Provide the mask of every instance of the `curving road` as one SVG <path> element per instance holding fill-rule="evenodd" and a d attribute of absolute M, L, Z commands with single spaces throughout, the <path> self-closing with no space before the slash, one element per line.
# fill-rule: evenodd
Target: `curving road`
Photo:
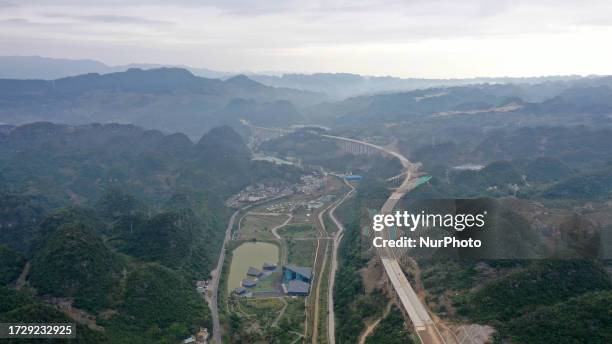
<path fill-rule="evenodd" d="M 279 235 L 277 231 L 281 228 L 285 226 L 292 220 L 293 216 L 293 214 L 289 214 L 287 220 L 282 223 L 283 224 L 278 225 L 271 229 L 271 231 L 275 238 L 280 241 L 282 240 L 281 236 Z"/>
<path fill-rule="evenodd" d="M 377 250 L 386 273 L 405 311 L 408 315 L 422 343 L 429 344 L 447 344 L 437 328 L 426 308 L 413 289 L 403 272 L 398 262 L 401 252 L 396 252 L 388 248 Z M 401 184 L 390 196 L 381 208 L 380 214 L 390 214 L 402 197 L 416 186 L 416 181 L 412 178 L 416 168 L 409 160 L 399 153 L 387 148 L 359 140 L 333 135 L 321 134 L 322 137 L 363 145 L 376 150 L 386 155 L 394 156 L 402 163 L 404 179 Z M 333 288 L 337 266 L 337 250 L 344 228 L 333 214 L 335 207 L 330 212 L 330 216 L 339 229 L 334 238 L 334 249 L 332 253 L 332 265 L 330 271 L 330 279 L 328 293 L 329 302 L 328 333 L 329 344 L 335 344 L 335 318 L 333 310 Z M 342 202 L 355 190 L 351 190 L 338 204 Z M 389 231 L 383 231 L 384 235 L 389 235 Z"/>
<path fill-rule="evenodd" d="M 378 249 L 378 253 L 381 259 L 386 273 L 389 278 L 396 293 L 403 307 L 413 324 L 417 334 L 423 344 L 446 344 L 445 340 L 439 332 L 435 324 L 431 318 L 425 306 L 413 289 L 402 270 L 398 262 L 400 253 L 388 248 Z M 381 214 L 388 214 L 392 212 L 396 205 L 406 193 L 413 189 L 416 185 L 416 181 L 412 177 L 416 169 L 415 167 L 409 160 L 399 153 L 384 147 L 379 146 L 366 142 L 344 137 L 323 134 L 321 136 L 337 140 L 346 141 L 364 145 L 396 158 L 400 161 L 403 167 L 404 179 L 401 184 L 390 196 L 383 205 L 380 211 Z M 384 235 L 389 235 L 389 231 L 383 231 Z"/>
<path fill-rule="evenodd" d="M 218 344 L 222 344 L 221 336 L 220 323 L 218 309 L 218 287 L 225 256 L 225 248 L 228 242 L 231 238 L 231 233 L 237 215 L 239 214 L 240 210 L 236 210 L 231 216 L 226 229 L 226 233 L 219 257 L 217 266 L 215 270 L 211 272 L 213 279 L 208 291 L 210 295 L 208 299 L 209 307 L 211 311 L 213 326 L 213 343 Z"/>
<path fill-rule="evenodd" d="M 329 212 L 330 217 L 336 226 L 337 230 L 333 238 L 333 243 L 332 258 L 328 280 L 328 344 L 335 344 L 335 317 L 334 308 L 333 293 L 337 268 L 337 254 L 340 242 L 342 238 L 344 230 L 343 224 L 336 218 L 334 213 L 337 207 L 339 206 L 354 193 L 355 189 L 351 184 L 344 180 L 345 184 L 349 186 L 351 190 L 345 194 L 343 198 L 332 207 Z"/>
<path fill-rule="evenodd" d="M 319 311 L 320 291 L 322 281 L 323 272 L 326 268 L 328 256 L 329 245 L 326 241 L 323 257 L 323 261 L 319 270 L 316 287 L 314 291 L 314 299 L 313 326 L 311 340 L 312 344 L 316 344 L 319 338 L 318 333 L 320 313 Z M 319 250 L 319 246 L 322 240 L 328 240 L 327 231 L 323 216 L 334 203 L 333 202 L 322 210 L 318 212 L 317 218 L 319 231 L 317 239 L 317 255 Z M 314 267 L 316 268 L 316 257 Z"/>

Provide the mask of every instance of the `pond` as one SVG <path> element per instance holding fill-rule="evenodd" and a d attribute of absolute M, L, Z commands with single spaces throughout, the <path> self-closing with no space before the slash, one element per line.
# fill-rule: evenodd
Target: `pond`
<path fill-rule="evenodd" d="M 254 267 L 261 271 L 264 263 L 265 262 L 278 264 L 279 258 L 279 250 L 278 246 L 270 243 L 260 242 L 248 242 L 242 244 L 234 250 L 229 273 L 228 284 L 228 293 L 239 286 L 242 279 L 246 278 L 246 273 L 249 267 Z"/>

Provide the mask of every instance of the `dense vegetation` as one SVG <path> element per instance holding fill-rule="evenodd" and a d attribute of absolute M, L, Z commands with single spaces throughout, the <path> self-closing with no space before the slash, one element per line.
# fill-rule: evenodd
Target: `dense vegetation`
<path fill-rule="evenodd" d="M 224 233 L 219 230 L 220 226 L 216 223 L 205 223 L 204 217 L 196 215 L 190 207 L 182 211 L 169 211 L 161 212 L 148 219 L 129 219 L 137 223 L 134 229 L 123 228 L 127 230 L 132 230 L 132 233 L 126 233 L 127 241 L 125 252 L 146 261 L 158 262 L 172 268 L 181 269 L 195 277 L 207 277 L 206 271 L 210 271 L 214 264 L 214 256 L 209 253 L 210 248 L 216 248 Z M 130 227 L 134 226 L 131 221 Z"/>
<path fill-rule="evenodd" d="M 448 167 L 438 166 L 432 167 L 430 173 L 434 176 L 427 185 L 417 190 L 414 195 L 419 198 L 469 198 L 485 196 L 493 197 L 516 196 L 529 199 L 580 201 L 604 201 L 610 199 L 612 192 L 612 169 L 608 163 L 602 167 L 594 161 L 592 167 L 585 167 L 581 170 L 572 170 L 563 162 L 557 159 L 548 157 L 510 161 L 495 161 L 478 170 L 455 170 Z"/>
<path fill-rule="evenodd" d="M 505 198 L 496 205 L 499 216 L 494 224 L 502 238 L 492 248 L 495 253 L 518 252 L 517 247 L 541 257 L 597 257 L 601 254 L 602 240 L 610 221 L 607 205 L 612 194 L 610 179 L 610 128 L 605 122 L 598 126 L 583 122 L 578 126 L 566 125 L 589 118 L 564 113 L 553 112 L 555 118 L 540 114 L 529 120 L 516 112 L 511 118 L 491 114 L 445 118 L 445 124 L 440 121 L 399 128 L 408 140 L 404 149 L 411 152 L 411 159 L 424 162 L 424 170 L 434 176 L 429 183 L 412 192 L 412 198 L 425 201 L 432 198 L 477 198 L 482 197 Z M 420 259 L 421 280 L 427 292 L 428 305 L 437 315 L 461 322 L 492 325 L 497 331 L 496 339 L 500 342 L 532 343 L 569 342 L 609 342 L 611 329 L 608 313 L 588 301 L 595 300 L 610 304 L 605 295 L 612 288 L 605 261 L 578 260 L 502 261 L 447 261 Z M 438 133 L 435 142 L 424 134 L 432 135 L 434 131 Z M 543 121 L 536 126 L 525 125 L 534 121 Z M 500 127 L 489 130 L 493 125 L 495 119 Z M 414 209 L 417 201 L 409 204 L 409 209 Z M 426 144 L 414 144 L 417 139 Z M 517 125 L 517 121 L 524 121 L 522 126 Z"/>
<path fill-rule="evenodd" d="M 306 318 L 305 307 L 305 303 L 303 298 L 287 298 L 283 301 L 275 298 L 257 298 L 253 299 L 231 297 L 228 301 L 232 310 L 229 315 L 229 333 L 226 332 L 229 343 L 265 343 L 276 344 L 291 343 L 295 341 L 299 341 L 303 332 Z M 276 319 L 280 320 L 275 324 Z"/>
<path fill-rule="evenodd" d="M 228 127 L 215 128 L 206 134 L 195 145 L 183 134 L 165 135 L 158 131 L 147 131 L 132 125 L 106 124 L 85 125 L 76 127 L 46 123 L 34 123 L 14 128 L 7 136 L 0 147 L 0 172 L 12 191 L 23 197 L 32 197 L 39 206 L 50 203 L 57 208 L 68 202 L 80 204 L 93 204 L 109 189 L 119 189 L 155 205 L 162 204 L 174 194 L 180 191 L 206 191 L 210 206 L 217 206 L 228 196 L 248 184 L 268 178 L 296 178 L 295 170 L 289 167 L 250 161 L 248 149 L 239 135 Z M 36 197 L 43 197 L 45 202 L 37 200 Z"/>
<path fill-rule="evenodd" d="M 585 173 L 582 173 L 554 184 L 542 191 L 541 195 L 546 198 L 557 199 L 600 200 L 609 200 L 612 196 L 612 165 L 603 169 Z"/>
<path fill-rule="evenodd" d="M 21 292 L 3 290 L 1 317 L 8 319 L 66 319 L 66 315 L 49 304 L 61 303 L 64 310 L 72 308 L 74 313 L 84 314 L 93 330 L 79 331 L 77 342 L 148 343 L 176 343 L 203 327 L 211 327 L 209 312 L 202 296 L 195 291 L 195 280 L 208 279 L 217 259 L 229 210 L 222 204 L 226 198 L 246 185 L 270 179 L 295 181 L 300 173 L 297 169 L 250 161 L 250 154 L 241 137 L 228 127 L 213 129 L 195 145 L 181 134 L 168 135 L 127 125 L 93 125 L 73 127 L 46 123 L 36 123 L 9 130 L 0 149 L 0 172 L 5 183 L 0 198 L 0 274 L 2 285 L 14 282 L 28 259 L 32 267 Z"/>
<path fill-rule="evenodd" d="M 498 340 L 505 338 L 517 343 L 577 343 L 581 342 L 596 343 L 608 343 L 612 341 L 612 315 L 610 311 L 610 305 L 612 305 L 612 291 L 604 292 L 588 293 L 551 306 L 542 307 L 512 320 L 501 327 Z"/>
<path fill-rule="evenodd" d="M 172 270 L 156 264 L 149 264 L 141 267 L 132 272 L 127 276 L 124 301 L 121 306 L 121 315 L 110 322 L 110 327 L 120 327 L 129 324 L 152 337 L 167 337 L 168 342 L 177 341 L 186 337 L 190 332 L 194 333 L 201 326 L 210 328 L 210 319 L 206 315 L 207 311 L 203 298 L 195 293 L 189 280 Z"/>
<path fill-rule="evenodd" d="M 147 215 L 132 212 L 126 207 L 121 215 L 119 211 L 110 214 L 102 207 L 98 213 L 94 208 L 72 207 L 55 211 L 47 216 L 38 226 L 31 262 L 32 266 L 26 286 L 35 305 L 29 305 L 27 311 L 34 309 L 43 316 L 46 311 L 65 317 L 53 308 L 38 301 L 37 296 L 63 298 L 80 311 L 88 312 L 97 326 L 103 326 L 112 343 L 135 343 L 162 342 L 173 343 L 195 332 L 201 326 L 211 327 L 207 308 L 202 297 L 195 292 L 194 279 L 198 277 L 207 277 L 217 252 L 205 249 L 217 246 L 211 243 L 204 247 L 207 232 L 216 231 L 217 227 L 195 229 L 181 222 L 172 224 L 176 236 L 169 241 L 175 246 L 152 246 L 144 242 L 150 256 L 142 257 L 131 251 L 142 252 L 138 247 L 141 238 L 130 232 L 131 223 L 140 231 L 140 224 L 146 224 L 152 240 L 163 240 L 156 231 L 166 228 L 164 223 L 149 222 Z M 12 259 L 17 266 L 7 266 L 6 270 L 11 272 L 11 281 L 19 273 L 25 260 L 16 253 L 3 249 L 2 259 L 8 261 Z M 132 198 L 125 195 L 106 195 L 98 204 L 104 203 L 111 199 L 126 200 Z M 191 257 L 197 264 L 188 264 L 189 250 L 192 246 L 201 249 Z M 26 293 L 13 293 L 8 296 L 16 299 L 8 302 L 20 303 Z M 162 210 L 157 216 L 152 210 L 151 219 L 173 213 L 169 210 Z M 6 314 L 12 316 L 16 312 L 26 317 L 25 310 L 12 311 Z M 182 212 L 195 212 L 183 202 Z M 187 250 L 179 255 L 173 248 Z M 166 265 L 151 264 L 146 261 L 155 261 Z M 181 203 L 173 199 L 172 204 Z"/>
<path fill-rule="evenodd" d="M 367 337 L 366 344 L 376 344 L 380 343 L 391 344 L 409 344 L 414 343 L 410 332 L 408 331 L 402 314 L 396 306 L 392 306 L 391 310 L 387 316 L 381 320 L 371 335 Z"/>
<path fill-rule="evenodd" d="M 195 144 L 184 134 L 168 135 L 130 125 L 108 124 L 81 125 L 88 122 L 130 121 L 152 129 L 183 130 L 193 136 L 219 123 L 235 125 L 242 117 L 256 124 L 277 126 L 324 117 L 340 135 L 385 138 L 434 176 L 429 183 L 409 195 L 416 199 L 447 197 L 451 198 L 514 197 L 567 206 L 561 210 L 582 212 L 582 216 L 607 203 L 612 195 L 610 128 L 612 104 L 611 78 L 593 78 L 535 85 L 476 85 L 364 96 L 304 109 L 303 105 L 321 100 L 320 95 L 266 87 L 241 76 L 222 81 L 198 78 L 183 70 L 163 69 L 148 71 L 136 70 L 106 75 L 87 75 L 54 81 L 0 81 L 1 121 L 19 123 L 42 119 L 64 121 L 74 125 L 35 123 L 16 127 L 0 125 L 0 321 L 67 321 L 66 315 L 45 302 L 64 297 L 80 312 L 87 312 L 94 326 L 104 326 L 104 333 L 81 326 L 77 343 L 175 343 L 202 326 L 211 326 L 202 298 L 194 290 L 194 280 L 208 278 L 217 256 L 228 212 L 222 201 L 250 183 L 273 179 L 295 180 L 298 174 L 294 168 L 250 161 L 249 151 L 238 134 L 228 127 L 214 128 Z M 610 280 L 603 268 L 594 261 L 525 261 L 501 268 L 501 262 L 490 262 L 481 273 L 474 262 L 419 263 L 423 266 L 422 283 L 436 297 L 452 289 L 459 320 L 494 325 L 499 341 L 528 342 L 610 342 Z M 301 158 L 304 163 L 364 175 L 357 202 L 344 206 L 346 231 L 339 253 L 340 263 L 334 292 L 338 343 L 354 343 L 368 318 L 380 315 L 386 298 L 380 291 L 366 292 L 361 272 L 371 258 L 361 244 L 358 208 L 378 208 L 393 186 L 383 180 L 400 172 L 397 160 L 344 154 L 335 143 L 305 130 L 262 144 L 263 150 Z M 551 233 L 584 239 L 589 249 L 601 233 L 580 216 L 557 225 L 537 227 L 540 223 L 505 208 L 497 220 L 501 240 L 489 248 L 498 253 L 546 253 L 540 240 Z M 245 340 L 286 341 L 302 321 L 303 309 L 291 304 L 292 316 L 257 337 L 236 337 Z M 368 341 L 385 342 L 410 339 L 399 314 L 393 309 Z M 27 259 L 33 267 L 22 291 L 5 288 L 21 273 Z M 248 331 L 232 313 L 229 326 L 241 333 Z M 446 303 L 433 310 L 444 316 Z M 484 168 L 466 169 L 464 164 L 479 164 Z M 519 252 L 512 243 L 525 243 Z M 495 110 L 508 105 L 507 113 Z M 548 215 L 545 207 L 538 215 Z"/>
<path fill-rule="evenodd" d="M 162 68 L 146 70 L 133 68 L 126 71 L 101 75 L 97 74 L 81 75 L 46 81 L 40 80 L 14 80 L 0 79 L 0 102 L 4 105 L 0 110 L 0 122 L 11 124 L 38 121 L 50 121 L 74 124 L 97 122 L 128 122 L 152 129 L 183 132 L 192 135 L 198 135 L 216 126 L 227 124 L 238 124 L 238 119 L 245 118 L 257 124 L 276 122 L 292 124 L 300 118 L 293 106 L 304 106 L 322 100 L 322 94 L 295 90 L 269 87 L 256 82 L 242 75 L 223 80 L 197 77 L 185 69 L 173 68 Z"/>
<path fill-rule="evenodd" d="M 73 297 L 76 307 L 96 311 L 109 306 L 117 290 L 122 268 L 117 258 L 103 242 L 92 230 L 81 224 L 67 224 L 56 228 L 35 255 L 32 264 L 32 270 L 29 280 L 39 293 L 63 297 Z"/>
<path fill-rule="evenodd" d="M 334 289 L 334 302 L 336 321 L 336 340 L 340 343 L 354 343 L 363 329 L 366 319 L 381 315 L 383 310 L 381 306 L 386 303 L 386 296 L 378 289 L 370 293 L 366 293 L 360 271 L 367 263 L 372 255 L 366 251 L 362 245 L 359 221 L 359 212 L 361 201 L 365 205 L 366 197 L 360 190 L 356 199 L 350 200 L 343 204 L 338 213 L 345 226 L 345 232 L 338 251 L 339 259 Z M 369 190 L 373 188 L 366 185 L 364 189 Z"/>
<path fill-rule="evenodd" d="M 0 245 L 0 285 L 6 285 L 16 280 L 22 270 L 24 266 L 26 261 L 24 257 L 19 253 L 12 250 L 3 245 Z"/>
<path fill-rule="evenodd" d="M 583 260 L 546 260 L 534 262 L 504 277 L 488 283 L 481 289 L 461 294 L 455 298 L 458 313 L 468 317 L 473 321 L 492 325 L 498 330 L 497 339 L 512 339 L 517 342 L 542 343 L 554 341 L 566 343 L 575 342 L 587 342 L 603 343 L 610 340 L 612 332 L 609 310 L 612 283 L 609 276 L 598 262 Z"/>
<path fill-rule="evenodd" d="M 442 294 L 448 290 L 463 290 L 471 288 L 475 282 L 476 274 L 475 263 L 471 261 L 458 261 L 450 259 L 426 259 L 418 262 L 422 272 L 420 277 L 424 287 L 429 293 L 437 296 Z"/>
<path fill-rule="evenodd" d="M 70 318 L 54 308 L 39 301 L 27 293 L 0 286 L 0 322 L 13 322 L 64 323 L 71 322 Z M 111 343 L 103 332 L 94 331 L 83 325 L 77 324 L 77 335 L 76 339 L 47 339 L 49 340 L 38 339 L 37 342 L 44 343 L 65 343 L 88 344 Z M 22 343 L 31 343 L 33 339 L 3 339 L 3 343 L 17 344 Z"/>
<path fill-rule="evenodd" d="M 44 201 L 37 197 L 25 196 L 18 194 L 10 193 L 6 190 L 0 192 L 0 243 L 5 245 L 17 251 L 28 252 L 32 246 L 36 233 L 39 229 L 38 225 L 46 213 L 46 209 L 44 205 Z"/>
<path fill-rule="evenodd" d="M 345 234 L 339 250 L 339 268 L 337 274 L 334 289 L 334 303 L 336 319 L 336 336 L 338 343 L 354 343 L 362 330 L 364 325 L 362 315 L 358 312 L 356 299 L 365 296 L 365 291 L 359 270 L 367 263 L 361 255 L 359 240 L 359 225 L 352 223 L 345 227 Z"/>
<path fill-rule="evenodd" d="M 587 292 L 612 289 L 612 284 L 605 270 L 596 262 L 580 260 L 556 261 L 544 260 L 546 261 L 537 262 L 525 269 L 510 275 L 498 281 L 493 282 L 473 294 L 464 304 L 465 312 L 473 317 L 482 321 L 493 320 L 507 320 L 517 316 L 532 308 L 542 305 L 550 305 Z"/>

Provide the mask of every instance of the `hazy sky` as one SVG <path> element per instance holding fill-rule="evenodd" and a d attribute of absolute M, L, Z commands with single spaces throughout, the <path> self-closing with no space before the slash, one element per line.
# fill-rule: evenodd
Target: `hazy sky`
<path fill-rule="evenodd" d="M 528 0 L 353 0 L 319 1 L 241 0 L 216 1 L 116 0 L 111 1 L 67 0 L 46 1 L 26 0 L 0 0 L 0 55 L 37 55 L 54 57 L 96 59 L 111 65 L 138 62 L 178 64 L 228 71 L 349 72 L 373 75 L 391 75 L 409 77 L 525 76 L 559 74 L 612 74 L 612 1 Z"/>

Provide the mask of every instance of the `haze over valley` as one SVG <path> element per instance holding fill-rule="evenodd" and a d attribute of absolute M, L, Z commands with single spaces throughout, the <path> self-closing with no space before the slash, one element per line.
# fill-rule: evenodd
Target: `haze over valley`
<path fill-rule="evenodd" d="M 610 4 L 605 1 L 389 1 L 154 1 L 7 1 L 0 1 L 0 181 L 0 333 L 3 343 L 44 342 L 102 344 L 189 343 L 360 344 L 611 343 L 612 331 L 612 90 Z M 74 324 L 74 339 L 25 338 L 31 324 Z M 401 225 L 378 220 L 402 217 L 440 220 Z"/>

